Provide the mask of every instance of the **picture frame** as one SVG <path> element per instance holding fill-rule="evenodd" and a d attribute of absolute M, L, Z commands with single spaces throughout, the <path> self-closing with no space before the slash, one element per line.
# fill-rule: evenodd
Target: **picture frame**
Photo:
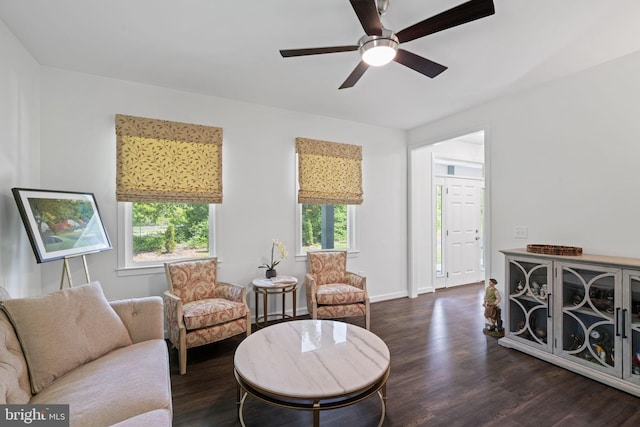
<path fill-rule="evenodd" d="M 11 188 L 35 256 L 38 263 L 73 257 L 112 249 L 111 242 L 101 217 L 99 209 L 93 193 L 23 188 Z"/>

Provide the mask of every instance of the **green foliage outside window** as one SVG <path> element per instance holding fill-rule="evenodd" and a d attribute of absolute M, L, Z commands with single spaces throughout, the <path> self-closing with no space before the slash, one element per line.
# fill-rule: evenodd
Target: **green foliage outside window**
<path fill-rule="evenodd" d="M 175 203 L 132 203 L 133 247 L 134 261 L 137 255 L 153 253 L 157 254 L 168 253 L 175 253 L 177 257 L 183 252 L 189 250 L 196 250 L 202 253 L 208 252 L 209 232 L 209 205 L 205 204 Z"/>
<path fill-rule="evenodd" d="M 318 204 L 302 204 L 302 241 L 303 251 L 321 249 L 329 249 L 322 247 L 322 205 Z M 347 248 L 347 205 L 334 205 L 334 248 Z"/>

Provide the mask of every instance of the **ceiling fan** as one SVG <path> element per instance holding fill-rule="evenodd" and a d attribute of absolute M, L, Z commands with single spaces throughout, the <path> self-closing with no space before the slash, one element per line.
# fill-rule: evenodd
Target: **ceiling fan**
<path fill-rule="evenodd" d="M 352 51 L 359 50 L 362 58 L 360 62 L 338 89 L 353 87 L 371 65 L 376 66 L 384 65 L 392 60 L 408 67 L 432 79 L 447 69 L 447 67 L 400 48 L 399 45 L 419 38 L 494 14 L 495 10 L 493 0 L 471 0 L 408 27 L 398 32 L 394 32 L 383 27 L 380 16 L 384 14 L 390 0 L 349 0 L 366 34 L 358 40 L 358 44 L 354 45 L 299 49 L 280 50 L 282 57 L 291 57 Z"/>

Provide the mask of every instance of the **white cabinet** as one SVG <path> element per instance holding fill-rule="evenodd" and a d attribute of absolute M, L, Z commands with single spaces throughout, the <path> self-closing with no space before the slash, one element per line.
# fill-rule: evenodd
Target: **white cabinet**
<path fill-rule="evenodd" d="M 502 346 L 514 348 L 625 391 L 640 396 L 640 259 L 613 257 L 583 254 L 578 256 L 559 256 L 528 253 L 525 249 L 502 250 L 506 257 L 505 304 L 505 337 L 498 341 Z"/>

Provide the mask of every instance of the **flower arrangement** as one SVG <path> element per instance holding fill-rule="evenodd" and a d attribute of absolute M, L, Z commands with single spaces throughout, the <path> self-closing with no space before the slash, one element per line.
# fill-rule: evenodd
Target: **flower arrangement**
<path fill-rule="evenodd" d="M 257 268 L 264 268 L 268 270 L 273 270 L 281 261 L 286 259 L 288 255 L 287 250 L 285 244 L 277 239 L 273 239 L 272 244 L 271 255 L 271 259 L 270 263 L 265 263 Z M 274 260 L 274 254 L 276 247 L 280 255 L 280 260 Z"/>

